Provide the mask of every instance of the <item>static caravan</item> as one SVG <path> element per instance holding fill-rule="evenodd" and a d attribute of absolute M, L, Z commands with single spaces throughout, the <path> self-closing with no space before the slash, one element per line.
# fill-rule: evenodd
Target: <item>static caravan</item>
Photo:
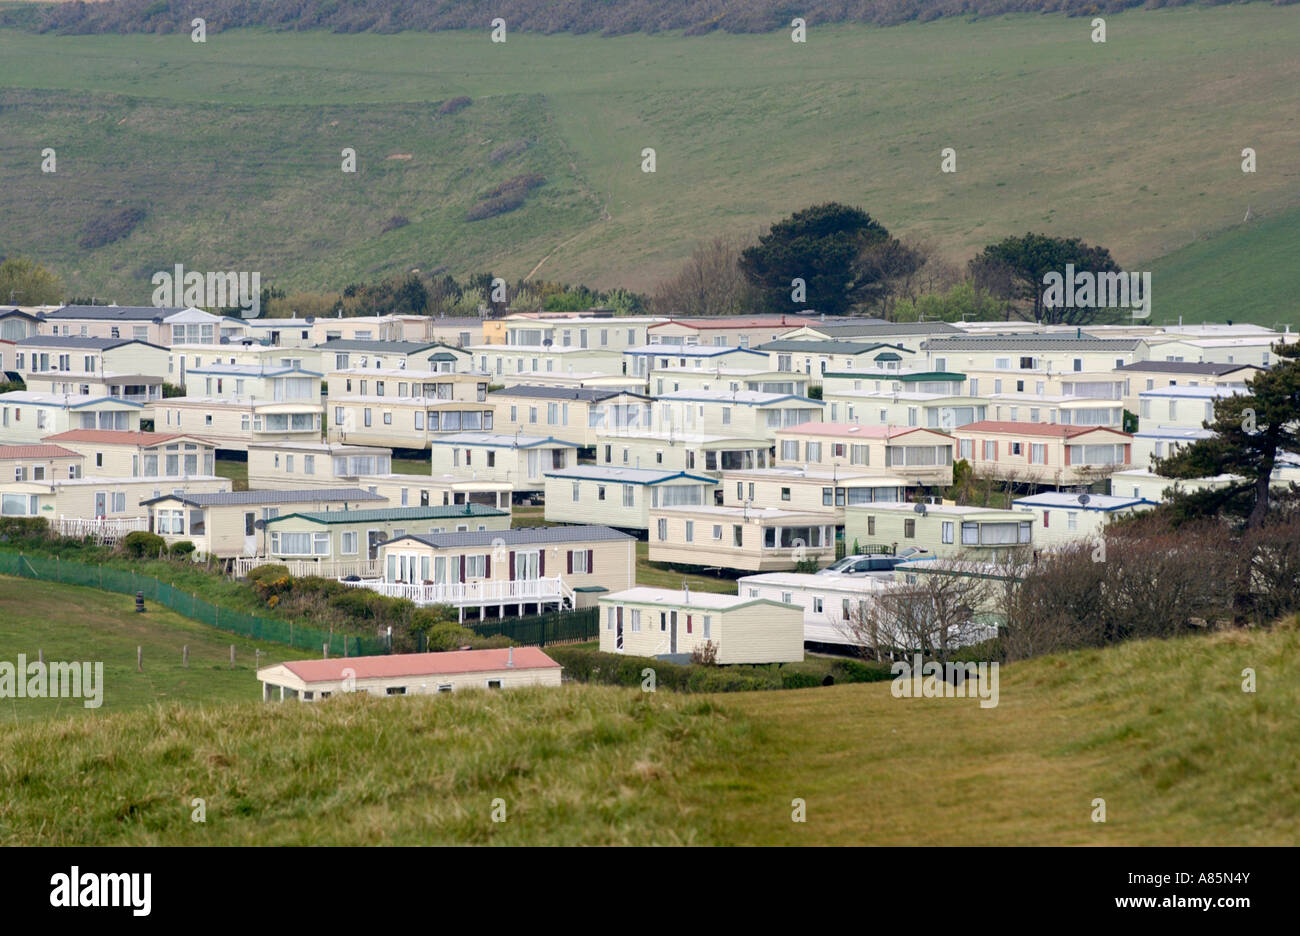
<path fill-rule="evenodd" d="M 378 396 L 428 400 L 485 402 L 489 385 L 485 376 L 471 372 L 444 372 L 396 369 L 372 369 L 353 368 L 329 372 L 326 381 L 328 396 L 332 399 L 338 398 Z"/>
<path fill-rule="evenodd" d="M 471 356 L 466 349 L 453 347 L 438 342 L 330 339 L 314 346 L 320 354 L 323 369 L 327 372 L 356 370 L 408 370 L 421 373 L 431 371 L 439 373 L 467 372 L 473 369 Z"/>
<path fill-rule="evenodd" d="M 875 471 L 880 474 L 903 478 L 912 486 L 951 485 L 956 441 L 951 435 L 932 429 L 864 425 L 826 422 L 807 424 L 784 429 L 776 434 L 777 467 L 838 468 Z"/>
<path fill-rule="evenodd" d="M 290 661 L 259 669 L 256 676 L 262 684 L 262 701 L 320 701 L 335 695 L 360 692 L 387 697 L 462 691 L 476 689 L 496 690 L 535 686 L 560 687 L 562 667 L 535 646 L 510 648 Z"/>
<path fill-rule="evenodd" d="M 600 465 L 675 471 L 700 471 L 714 473 L 726 470 L 749 470 L 768 467 L 772 464 L 771 444 L 766 438 L 741 438 L 729 434 L 633 432 L 616 433 L 597 436 L 596 455 Z"/>
<path fill-rule="evenodd" d="M 840 391 L 825 394 L 829 421 L 904 427 L 922 427 L 945 431 L 985 418 L 990 399 L 983 397 L 921 392 L 908 390 L 896 392 L 856 391 Z"/>
<path fill-rule="evenodd" d="M 642 394 L 612 388 L 608 389 L 587 388 L 571 390 L 565 388 L 519 385 L 490 393 L 489 399 L 495 407 L 497 431 L 508 433 L 522 432 L 532 435 L 545 435 L 570 442 L 582 448 L 593 447 L 599 435 L 623 431 L 644 431 L 650 428 L 650 398 Z"/>
<path fill-rule="evenodd" d="M 268 556 L 271 561 L 307 561 L 322 566 L 316 574 L 339 577 L 351 574 L 379 577 L 382 573 L 379 563 L 381 543 L 413 533 L 477 532 L 509 530 L 510 516 L 508 512 L 473 504 L 457 506 L 406 507 L 298 512 L 280 515 L 267 520 Z"/>
<path fill-rule="evenodd" d="M 600 598 L 601 615 L 600 648 L 603 652 L 649 657 L 688 656 L 711 642 L 716 651 L 717 664 L 760 664 L 802 661 L 804 632 L 801 609 L 773 601 L 739 596 L 640 586 Z"/>
<path fill-rule="evenodd" d="M 783 510 L 774 507 L 662 506 L 650 510 L 649 557 L 651 561 L 697 566 L 762 571 L 792 570 L 802 561 L 828 562 L 835 557 L 835 518 L 823 512 Z"/>
<path fill-rule="evenodd" d="M 1034 542 L 1033 518 L 1020 511 L 943 504 L 880 503 L 845 508 L 844 540 L 850 548 L 889 547 L 892 553 L 910 545 L 926 550 L 939 558 L 963 558 L 990 559 L 1005 550 L 1031 546 Z"/>
<path fill-rule="evenodd" d="M 1123 429 L 1123 407 L 1121 401 L 1071 395 L 1038 395 L 1013 393 L 990 395 L 988 411 L 991 421 L 1040 423 L 1068 425 L 1097 426 L 1119 430 Z"/>
<path fill-rule="evenodd" d="M 249 443 L 247 469 L 249 486 L 254 489 L 299 489 L 314 486 L 333 488 L 359 486 L 359 478 L 391 474 L 391 449 L 384 447 L 323 443 L 316 440 Z"/>
<path fill-rule="evenodd" d="M 356 488 L 330 489 L 322 487 L 295 490 L 258 490 L 218 493 L 165 493 L 141 502 L 148 509 L 149 529 L 171 543 L 187 539 L 194 543 L 198 552 L 220 557 L 265 556 L 270 544 L 265 522 L 286 513 L 352 509 L 387 505 L 384 497 Z"/>
<path fill-rule="evenodd" d="M 143 404 L 109 397 L 98 398 L 27 391 L 0 392 L 0 440 L 11 444 L 40 442 L 47 436 L 75 429 L 97 428 L 124 431 L 139 431 Z"/>
<path fill-rule="evenodd" d="M 1155 507 L 1157 502 L 1141 498 L 1095 494 L 1074 494 L 1062 492 L 1046 492 L 1014 500 L 1011 507 L 1032 514 L 1036 531 L 1035 546 L 1043 548 L 1067 544 L 1080 539 L 1093 539 L 1099 537 L 1107 524 L 1117 517 Z"/>
<path fill-rule="evenodd" d="M 934 336 L 923 342 L 926 365 L 936 370 L 952 369 L 969 374 L 973 371 L 998 371 L 1011 378 L 1019 371 L 1062 374 L 1077 373 L 1108 373 L 1114 368 L 1152 357 L 1148 342 L 1139 338 L 1097 338 L 1077 332 L 1063 334 Z"/>
<path fill-rule="evenodd" d="M 742 391 L 713 390 L 709 391 L 683 391 L 656 396 L 653 409 L 654 430 L 661 433 L 674 432 L 712 434 L 732 434 L 739 438 L 760 438 L 772 441 L 777 430 L 823 419 L 823 401 L 792 395 Z"/>
<path fill-rule="evenodd" d="M 655 395 L 685 391 L 707 391 L 718 390 L 733 392 L 744 390 L 785 395 L 807 396 L 809 381 L 801 375 L 758 369 L 719 368 L 699 370 L 675 367 L 651 370 L 648 386 Z"/>
<path fill-rule="evenodd" d="M 474 504 L 511 512 L 513 487 L 510 482 L 476 479 L 472 469 L 469 473 L 433 475 L 394 474 L 358 477 L 354 483 L 386 498 L 395 506 L 446 506 Z"/>
<path fill-rule="evenodd" d="M 584 523 L 595 522 L 618 528 L 648 530 L 650 512 L 653 507 L 683 505 L 700 506 L 712 503 L 716 482 L 708 476 L 680 471 L 583 465 L 574 468 L 546 473 L 545 520 L 552 522 Z"/>
<path fill-rule="evenodd" d="M 460 432 L 488 432 L 494 429 L 494 409 L 492 403 L 415 397 L 371 396 L 338 397 L 329 399 L 329 441 L 396 448 L 428 448 L 433 439 Z"/>
<path fill-rule="evenodd" d="M 15 346 L 15 369 L 21 373 L 28 390 L 84 396 L 113 396 L 146 404 L 160 397 L 168 359 L 168 349 L 143 341 L 125 338 L 38 335 L 19 340 Z"/>
<path fill-rule="evenodd" d="M 895 589 L 895 584 L 869 576 L 846 576 L 835 574 L 813 574 L 789 572 L 775 572 L 742 577 L 737 582 L 737 592 L 743 598 L 768 600 L 802 609 L 805 643 L 843 650 L 863 646 L 861 624 L 866 620 L 868 606 L 880 595 Z"/>
<path fill-rule="evenodd" d="M 655 345 L 756 348 L 760 345 L 777 339 L 791 330 L 814 323 L 815 319 L 783 315 L 751 317 L 738 316 L 674 318 L 651 325 L 648 330 L 648 343 Z"/>
<path fill-rule="evenodd" d="M 846 320 L 835 317 L 828 317 L 823 320 L 793 329 L 776 337 L 782 340 L 845 341 L 862 343 L 883 342 L 901 345 L 909 350 L 915 351 L 919 349 L 922 342 L 932 337 L 963 334 L 961 329 L 954 325 L 942 322 L 907 322 L 893 323 L 872 319 Z"/>
<path fill-rule="evenodd" d="M 94 429 L 76 429 L 46 437 L 46 441 L 69 448 L 85 458 L 85 474 L 105 477 L 136 478 L 154 478 L 167 481 L 215 476 L 215 445 L 207 439 L 182 433 L 136 432 Z"/>
<path fill-rule="evenodd" d="M 724 472 L 718 483 L 723 505 L 728 507 L 761 506 L 774 506 L 789 510 L 829 514 L 842 526 L 845 506 L 853 504 L 896 503 L 904 500 L 907 482 L 900 477 L 876 474 L 867 469 L 782 467 L 751 471 Z"/>
<path fill-rule="evenodd" d="M 509 484 L 516 493 L 539 492 L 545 488 L 545 477 L 548 472 L 567 468 L 577 462 L 577 446 L 573 443 L 547 436 L 512 435 L 482 432 L 451 434 L 431 441 L 432 474 L 449 474 Z"/>
<path fill-rule="evenodd" d="M 497 616 L 591 606 L 601 594 L 631 587 L 635 580 L 635 538 L 602 525 L 522 528 L 497 531 L 405 535 L 380 545 L 383 581 L 354 583 L 394 597 L 408 598 L 418 605 L 449 604 L 458 607 L 462 621 L 468 612 L 476 612 L 481 619 L 494 610 Z"/>
<path fill-rule="evenodd" d="M 1115 429 L 1099 427 L 984 421 L 962 427 L 954 431 L 958 444 L 957 458 L 966 460 L 980 476 L 1056 486 L 1089 484 L 1132 465 L 1130 435 Z"/>
<path fill-rule="evenodd" d="M 655 344 L 631 348 L 624 351 L 624 373 L 647 381 L 653 371 L 675 368 L 688 372 L 703 372 L 719 368 L 732 368 L 762 370 L 768 369 L 767 356 L 760 351 L 739 347 L 703 345 L 673 345 Z"/>
<path fill-rule="evenodd" d="M 319 441 L 321 432 L 322 407 L 319 401 L 276 402 L 241 399 L 194 397 L 175 397 L 166 399 L 155 405 L 155 430 L 164 432 L 179 431 L 193 432 L 215 443 L 220 450 L 246 451 L 251 443 L 274 441 Z"/>
<path fill-rule="evenodd" d="M 589 310 L 573 313 L 529 312 L 508 315 L 504 320 L 501 341 L 513 348 L 536 347 L 553 347 L 584 350 L 615 351 L 646 344 L 648 327 L 663 321 L 663 317 L 649 316 L 616 316 L 609 310 Z"/>
<path fill-rule="evenodd" d="M 1202 429 L 1204 423 L 1214 423 L 1214 407 L 1217 400 L 1246 393 L 1245 388 L 1226 386 L 1171 386 L 1156 390 L 1139 392 L 1139 427 L 1157 426 Z"/>
<path fill-rule="evenodd" d="M 772 367 L 779 372 L 803 374 L 814 386 L 821 386 L 825 377 L 829 373 L 899 369 L 907 366 L 916 353 L 900 344 L 888 344 L 875 342 L 863 343 L 833 340 L 825 341 L 803 339 L 799 340 L 776 340 L 759 346 L 759 350 L 769 355 Z"/>
<path fill-rule="evenodd" d="M 1264 371 L 1262 367 L 1250 364 L 1232 364 L 1208 362 L 1179 362 L 1151 360 L 1133 363 L 1114 370 L 1114 376 L 1124 379 L 1123 404 L 1130 412 L 1139 413 L 1141 392 L 1165 389 L 1176 386 L 1204 386 L 1233 387 L 1244 393 L 1250 380 Z"/>
<path fill-rule="evenodd" d="M 478 370 L 490 375 L 494 383 L 505 383 L 509 379 L 521 379 L 531 375 L 573 374 L 594 372 L 615 375 L 625 374 L 621 350 L 613 348 L 585 348 L 550 345 L 509 345 L 491 344 L 469 347 Z"/>
<path fill-rule="evenodd" d="M 51 443 L 0 445 L 0 483 L 33 481 L 38 482 L 50 481 L 56 478 L 74 478 L 82 476 L 85 457 L 82 453 L 60 445 Z"/>

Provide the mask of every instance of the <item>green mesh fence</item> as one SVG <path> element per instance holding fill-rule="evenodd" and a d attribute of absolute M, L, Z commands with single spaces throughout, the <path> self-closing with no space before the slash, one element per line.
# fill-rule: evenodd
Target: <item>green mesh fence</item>
<path fill-rule="evenodd" d="M 66 560 L 45 558 L 0 551 L 0 574 L 91 587 L 127 595 L 143 594 L 144 598 L 166 607 L 180 614 L 221 630 L 259 640 L 280 643 L 299 648 L 318 651 L 329 643 L 331 655 L 357 656 L 389 653 L 388 643 L 384 639 L 332 633 L 279 620 L 264 618 L 221 607 L 151 576 L 140 575 L 135 572 Z"/>
<path fill-rule="evenodd" d="M 582 642 L 597 639 L 599 635 L 599 607 L 593 607 L 574 611 L 554 612 L 526 617 L 508 618 L 486 621 L 467 621 L 465 626 L 486 637 L 504 635 L 520 644 L 544 647 L 549 644 Z"/>
<path fill-rule="evenodd" d="M 0 574 L 91 587 L 128 595 L 143 594 L 144 598 L 218 629 L 256 639 L 317 651 L 329 643 L 331 655 L 361 656 L 389 653 L 387 640 L 326 632 L 280 620 L 264 618 L 221 607 L 153 577 L 104 566 L 0 551 Z M 585 609 L 479 622 L 467 621 L 465 625 L 484 637 L 504 635 L 520 645 L 545 646 L 549 644 L 583 642 L 599 638 L 599 607 Z"/>

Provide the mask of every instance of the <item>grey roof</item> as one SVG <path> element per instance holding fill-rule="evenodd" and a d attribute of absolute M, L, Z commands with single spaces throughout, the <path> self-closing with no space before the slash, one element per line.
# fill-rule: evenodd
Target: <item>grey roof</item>
<path fill-rule="evenodd" d="M 48 313 L 45 319 L 83 319 L 151 321 L 155 318 L 163 318 L 185 311 L 185 307 L 121 306 L 101 306 L 69 305 Z"/>
<path fill-rule="evenodd" d="M 275 517 L 267 523 L 279 522 L 294 517 L 325 524 L 334 524 L 364 522 L 380 522 L 442 519 L 494 517 L 508 516 L 508 512 L 478 504 L 460 505 L 416 506 L 355 510 L 296 512 Z"/>
<path fill-rule="evenodd" d="M 707 483 L 713 485 L 718 484 L 714 479 L 685 471 L 626 467 L 609 465 L 583 465 L 575 468 L 560 469 L 544 472 L 546 477 L 576 480 L 586 480 L 651 485 L 679 479 Z"/>
<path fill-rule="evenodd" d="M 530 448 L 543 445 L 570 448 L 579 447 L 575 443 L 548 436 L 514 435 L 509 433 L 471 432 L 445 434 L 430 440 L 431 444 L 454 445 L 471 445 L 489 448 Z"/>
<path fill-rule="evenodd" d="M 1244 369 L 1262 370 L 1254 365 L 1239 363 L 1186 362 L 1164 361 L 1139 361 L 1116 368 L 1114 370 L 1162 373 L 1179 373 L 1217 376 Z"/>
<path fill-rule="evenodd" d="M 428 349 L 450 347 L 440 342 L 395 341 L 352 339 L 330 339 L 316 346 L 317 350 L 329 351 L 363 351 L 377 353 L 397 353 L 407 355 L 416 353 Z"/>
<path fill-rule="evenodd" d="M 100 350 L 108 350 L 118 346 L 136 343 L 150 347 L 161 348 L 161 347 L 141 340 L 129 338 L 110 338 L 78 336 L 34 335 L 18 340 L 16 344 L 21 345 Z"/>
<path fill-rule="evenodd" d="M 854 355 L 866 353 L 881 348 L 888 348 L 895 351 L 908 351 L 903 346 L 879 342 L 863 343 L 835 340 L 811 340 L 780 339 L 757 346 L 756 351 L 795 351 L 809 353 L 844 354 Z"/>
<path fill-rule="evenodd" d="M 519 384 L 494 392 L 489 396 L 515 396 L 529 398 L 553 400 L 575 400 L 587 402 L 598 402 L 625 394 L 629 396 L 645 399 L 652 398 L 620 388 L 569 388 Z"/>
<path fill-rule="evenodd" d="M 947 323 L 938 322 L 888 323 L 837 323 L 828 321 L 806 326 L 813 330 L 837 337 L 859 337 L 863 338 L 882 337 L 901 334 L 906 335 L 929 334 L 936 335 L 961 333 L 961 329 Z"/>
<path fill-rule="evenodd" d="M 968 350 L 999 351 L 1039 350 L 1048 351 L 1134 351 L 1142 339 L 1097 338 L 1085 333 L 1080 336 L 1072 335 L 1038 335 L 1008 334 L 929 338 L 923 345 L 928 351 Z"/>
<path fill-rule="evenodd" d="M 288 490 L 254 490 L 244 491 L 168 494 L 142 501 L 146 504 L 173 498 L 193 506 L 270 505 L 289 503 L 312 503 L 342 501 L 371 502 L 388 500 L 383 496 L 357 488 L 308 488 Z"/>
<path fill-rule="evenodd" d="M 418 540 L 436 548 L 448 548 L 503 545 L 508 546 L 520 546 L 580 542 L 630 540 L 634 537 L 606 526 L 585 525 L 579 526 L 534 527 L 495 531 L 472 531 L 468 532 L 418 535 L 408 534 L 405 538 Z"/>

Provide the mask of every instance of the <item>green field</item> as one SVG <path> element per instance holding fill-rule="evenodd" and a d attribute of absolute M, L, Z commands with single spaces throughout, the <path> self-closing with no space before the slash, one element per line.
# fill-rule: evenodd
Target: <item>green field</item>
<path fill-rule="evenodd" d="M 6 219 L 5 248 L 52 263 L 76 291 L 146 302 L 149 274 L 179 262 L 198 270 L 255 269 L 277 287 L 321 289 L 408 269 L 474 270 L 649 289 L 704 237 L 749 232 L 811 202 L 834 199 L 862 205 L 897 233 L 926 238 L 955 260 L 1007 234 L 1034 229 L 1101 242 L 1133 269 L 1240 222 L 1248 204 L 1263 219 L 1297 206 L 1300 17 L 1288 8 L 1253 6 L 1137 11 L 1108 16 L 1108 42 L 1092 44 L 1085 18 L 1022 16 L 877 27 L 813 27 L 807 44 L 791 44 L 787 34 L 615 37 L 519 34 L 496 46 L 480 33 L 365 35 L 232 31 L 193 45 L 186 34 L 58 37 L 0 30 L 0 205 Z M 527 171 L 547 178 L 521 208 L 497 218 L 467 223 L 464 212 L 491 187 Z M 126 206 L 148 212 L 128 238 L 86 251 L 76 245 L 86 221 Z M 1161 279 L 1161 315 L 1176 316 L 1174 296 L 1193 317 L 1210 314 L 1201 289 Z M 1247 268 L 1216 271 L 1216 295 L 1255 285 Z M 58 152 L 58 173 L 41 175 L 38 154 L 47 145 Z M 1258 174 L 1240 173 L 1240 150 L 1249 145 L 1259 153 Z M 438 104 L 461 94 L 474 104 L 452 115 L 438 115 Z M 343 147 L 358 150 L 358 174 L 339 172 Z M 958 172 L 939 173 L 940 150 L 956 148 Z M 640 172 L 642 148 L 657 149 L 657 173 Z M 523 141 L 528 149 L 492 162 L 495 149 Z M 1171 270 L 1198 283 L 1203 275 L 1191 261 Z M 381 235 L 383 223 L 399 214 L 412 223 Z"/>
<path fill-rule="evenodd" d="M 0 576 L 0 660 L 15 663 L 18 652 L 34 662 L 42 650 L 46 661 L 98 661 L 104 663 L 103 705 L 93 711 L 85 709 L 81 700 L 29 699 L 0 699 L 0 724 L 67 714 L 79 718 L 98 718 L 173 700 L 193 706 L 259 698 L 254 673 L 256 666 L 304 656 L 303 652 L 278 644 L 251 640 L 211 628 L 148 601 L 144 615 L 135 613 L 133 597 L 93 589 Z M 137 672 L 137 647 L 143 647 L 143 672 Z M 230 644 L 236 645 L 235 668 L 230 669 Z M 183 646 L 189 646 L 189 667 L 183 667 Z"/>
<path fill-rule="evenodd" d="M 44 646 L 48 658 L 113 660 L 103 709 L 51 708 L 0 722 L 0 844 L 220 843 L 590 843 L 1294 844 L 1300 834 L 1300 790 L 1294 768 L 1300 752 L 1300 630 L 1295 626 L 1138 643 L 1035 660 L 1002 668 L 998 707 L 982 709 L 974 699 L 895 699 L 886 683 L 709 697 L 585 686 L 399 699 L 341 698 L 319 705 L 235 702 L 257 692 L 251 667 L 227 671 L 219 659 L 227 636 L 152 610 L 143 621 L 130 615 L 128 599 L 65 586 L 0 580 L 0 660 Z M 191 644 L 191 670 L 161 662 Z M 1241 691 L 1241 672 L 1248 666 L 1257 672 L 1258 692 Z M 207 822 L 190 821 L 195 796 L 207 801 Z M 134 673 L 135 644 L 146 645 L 146 674 Z M 1089 821 L 1097 796 L 1106 799 L 1106 823 Z M 806 823 L 790 821 L 794 799 L 806 802 Z M 505 822 L 491 821 L 496 799 L 504 801 Z M 5 700 L 6 710 L 36 703 Z"/>

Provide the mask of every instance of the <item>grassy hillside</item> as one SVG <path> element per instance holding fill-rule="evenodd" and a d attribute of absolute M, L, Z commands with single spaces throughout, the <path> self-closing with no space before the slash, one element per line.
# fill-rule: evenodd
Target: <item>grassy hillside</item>
<path fill-rule="evenodd" d="M 358 277 L 440 267 L 649 288 L 707 235 L 751 231 L 813 201 L 835 199 L 861 204 L 897 232 L 925 237 L 958 260 L 1005 234 L 1041 229 L 1103 243 L 1127 266 L 1141 265 L 1241 219 L 1247 204 L 1273 214 L 1297 203 L 1300 168 L 1285 156 L 1300 140 L 1294 115 L 1300 99 L 1300 21 L 1290 9 L 1254 6 L 1131 12 L 1108 17 L 1108 43 L 1093 44 L 1086 19 L 1032 16 L 877 27 L 816 26 L 802 45 L 780 32 L 765 35 L 547 36 L 519 33 L 494 46 L 483 32 L 388 35 L 229 31 L 196 46 L 185 34 L 60 37 L 0 29 L 0 150 L 0 208 L 7 220 L 3 247 L 56 265 L 76 290 L 144 302 L 149 272 L 180 262 L 193 269 L 253 269 L 282 288 L 336 288 Z M 518 210 L 483 221 L 464 220 L 475 199 L 509 178 L 534 171 L 547 179 Z M 86 222 L 133 206 L 147 213 L 128 237 L 91 250 L 77 246 Z M 38 153 L 47 145 L 59 151 L 59 174 L 41 176 Z M 1256 176 L 1239 172 L 1240 149 L 1249 144 L 1260 153 Z M 339 150 L 357 148 L 359 173 L 339 172 Z M 453 115 L 439 115 L 440 103 L 463 94 L 474 103 Z M 940 150 L 957 149 L 958 173 L 940 174 Z M 657 173 L 639 171 L 643 147 L 657 149 Z M 522 142 L 527 149 L 493 163 L 492 153 Z M 398 214 L 411 224 L 379 233 Z"/>
<path fill-rule="evenodd" d="M 1153 266 L 1153 322 L 1176 322 L 1181 313 L 1187 322 L 1218 321 L 1251 322 L 1280 329 L 1289 323 L 1294 331 L 1300 328 L 1300 303 L 1296 302 L 1300 276 L 1300 209 L 1293 209 L 1245 221 L 1239 216 L 1237 223 L 1220 232 L 1194 242 L 1154 262 Z"/>
<path fill-rule="evenodd" d="M 250 640 L 202 625 L 148 601 L 145 615 L 134 612 L 134 598 L 92 589 L 0 576 L 0 660 L 16 664 L 19 652 L 34 662 L 40 650 L 47 661 L 104 662 L 103 702 L 97 710 L 87 710 L 80 699 L 0 699 L 0 724 L 49 719 L 53 716 L 96 719 L 161 703 L 178 702 L 192 706 L 258 698 L 255 651 L 261 650 L 261 665 L 304 656 L 303 652 L 278 644 Z M 143 646 L 144 673 L 136 669 L 136 646 Z M 229 668 L 229 645 L 236 645 L 236 668 Z M 182 666 L 182 647 L 189 645 L 189 668 Z"/>
<path fill-rule="evenodd" d="M 974 700 L 895 700 L 887 683 L 707 698 L 592 687 L 400 699 L 340 698 L 323 705 L 235 703 L 200 708 L 178 704 L 125 713 L 53 718 L 0 728 L 0 787 L 12 792 L 0 805 L 0 843 L 23 843 L 781 843 L 1293 843 L 1300 834 L 1300 794 L 1293 768 L 1300 751 L 1300 631 L 1293 624 L 1269 633 L 1239 633 L 1135 644 L 1004 667 L 998 708 L 981 709 Z M 1257 670 L 1258 693 L 1240 691 L 1242 668 Z M 1089 821 L 1095 796 L 1107 800 L 1107 823 Z M 206 799 L 207 823 L 189 820 L 193 797 Z M 789 819 L 795 797 L 807 802 L 807 823 Z M 506 821 L 491 821 L 497 799 L 504 802 Z"/>

